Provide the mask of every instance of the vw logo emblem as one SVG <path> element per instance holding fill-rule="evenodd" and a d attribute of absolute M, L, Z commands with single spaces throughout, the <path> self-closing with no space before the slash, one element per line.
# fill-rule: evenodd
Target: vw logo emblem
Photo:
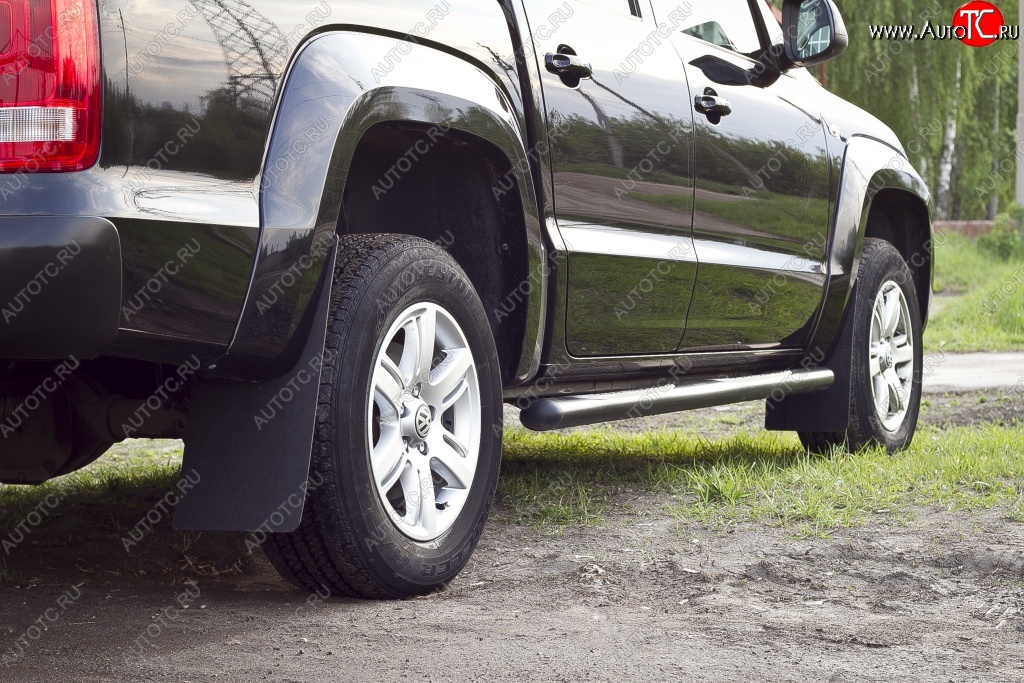
<path fill-rule="evenodd" d="M 426 405 L 422 405 L 416 410 L 414 426 L 417 436 L 421 439 L 425 439 L 429 433 L 431 425 L 431 411 Z"/>

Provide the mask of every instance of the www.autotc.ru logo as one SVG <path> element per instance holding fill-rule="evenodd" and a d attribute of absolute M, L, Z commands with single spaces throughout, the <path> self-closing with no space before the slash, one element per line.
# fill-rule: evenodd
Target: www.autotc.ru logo
<path fill-rule="evenodd" d="M 1002 38 L 1010 37 L 1010 27 L 1006 26 L 1001 11 L 993 4 L 980 0 L 972 0 L 955 11 L 952 22 L 953 34 L 964 43 L 973 47 L 984 47 L 992 44 Z M 1016 32 L 1019 36 L 1019 27 Z"/>

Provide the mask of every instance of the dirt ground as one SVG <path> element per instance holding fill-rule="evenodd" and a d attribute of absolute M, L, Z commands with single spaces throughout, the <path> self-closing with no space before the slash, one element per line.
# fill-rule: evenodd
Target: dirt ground
<path fill-rule="evenodd" d="M 21 582 L 0 587 L 0 678 L 1 682 L 242 681 L 609 681 L 674 680 L 699 681 L 1024 681 L 1024 526 L 995 511 L 982 514 L 923 508 L 910 523 L 891 520 L 881 511 L 874 523 L 824 539 L 796 539 L 783 530 L 752 524 L 720 529 L 681 523 L 663 512 L 664 500 L 640 490 L 626 493 L 621 508 L 600 528 L 568 529 L 560 537 L 511 523 L 509 511 L 499 507 L 469 568 L 443 593 L 407 602 L 324 601 L 289 588 L 260 556 L 245 556 L 242 538 L 233 534 L 189 537 L 187 552 L 169 553 L 177 535 L 162 527 L 127 555 L 119 538 L 135 520 L 120 520 L 114 510 L 109 525 L 96 525 L 94 517 L 62 538 L 46 538 L 44 527 L 5 561 Z M 929 396 L 922 418 L 929 424 L 971 424 L 979 421 L 1018 422 L 1024 415 L 1022 401 L 974 394 Z M 712 438 L 760 428 L 760 407 L 744 406 L 672 417 L 647 426 L 699 427 Z"/>

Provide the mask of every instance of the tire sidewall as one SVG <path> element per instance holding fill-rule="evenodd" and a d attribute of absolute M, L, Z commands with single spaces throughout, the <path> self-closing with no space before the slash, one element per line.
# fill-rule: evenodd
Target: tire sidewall
<path fill-rule="evenodd" d="M 352 313 L 334 375 L 332 419 L 318 422 L 318 430 L 325 424 L 341 428 L 342 434 L 324 434 L 325 457 L 333 457 L 346 512 L 367 565 L 385 583 L 402 594 L 419 594 L 443 584 L 458 574 L 470 557 L 482 533 L 493 501 L 500 462 L 502 412 L 497 354 L 482 305 L 464 272 L 442 251 L 427 242 L 395 253 L 364 285 L 364 295 Z M 371 398 L 373 370 L 382 340 L 403 311 L 414 305 L 429 302 L 441 306 L 454 317 L 466 337 L 474 357 L 480 390 L 481 412 L 481 441 L 476 474 L 466 504 L 453 526 L 438 539 L 423 544 L 404 535 L 390 519 L 373 483 L 367 427 L 367 411 Z"/>

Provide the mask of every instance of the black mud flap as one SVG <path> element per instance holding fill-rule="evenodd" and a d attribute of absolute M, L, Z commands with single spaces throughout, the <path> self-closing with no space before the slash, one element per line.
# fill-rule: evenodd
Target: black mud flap
<path fill-rule="evenodd" d="M 299 528 L 310 466 L 321 370 L 337 250 L 337 239 L 326 260 L 317 298 L 314 320 L 297 366 L 283 376 L 263 383 L 217 383 L 198 380 L 194 383 L 181 473 L 197 485 L 181 497 L 175 511 L 174 525 L 177 530 L 289 532 Z"/>
<path fill-rule="evenodd" d="M 849 428 L 853 353 L 853 300 L 851 297 L 840 334 L 822 363 L 814 363 L 814 353 L 808 354 L 804 365 L 831 369 L 835 377 L 834 383 L 826 389 L 805 394 L 790 395 L 778 401 L 768 400 L 765 427 L 769 431 L 844 432 Z"/>

